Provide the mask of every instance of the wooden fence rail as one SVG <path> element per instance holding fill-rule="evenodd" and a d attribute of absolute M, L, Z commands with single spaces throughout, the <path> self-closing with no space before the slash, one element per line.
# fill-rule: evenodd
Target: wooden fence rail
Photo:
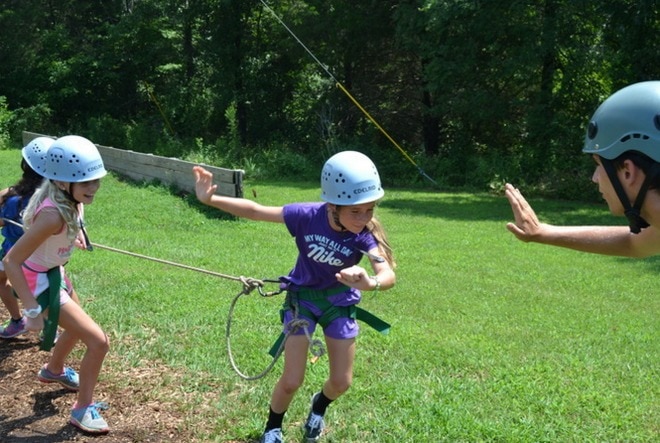
<path fill-rule="evenodd" d="M 194 178 L 192 172 L 193 163 L 177 159 L 141 153 L 104 146 L 96 144 L 103 159 L 104 165 L 107 169 L 137 181 L 149 182 L 156 181 L 173 186 L 182 191 L 194 193 Z M 208 165 L 202 165 L 214 175 L 214 183 L 218 186 L 216 194 L 233 197 L 243 197 L 243 181 L 244 171 L 227 169 Z M 57 138 L 53 136 L 23 131 L 22 136 L 24 146 L 35 138 L 41 136 Z"/>

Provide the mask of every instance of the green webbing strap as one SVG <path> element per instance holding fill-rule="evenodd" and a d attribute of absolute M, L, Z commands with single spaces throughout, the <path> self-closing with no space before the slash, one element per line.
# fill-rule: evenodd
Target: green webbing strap
<path fill-rule="evenodd" d="M 282 331 L 275 342 L 269 351 L 269 354 L 273 357 L 275 357 L 283 342 L 285 338 L 285 335 Z"/>
<path fill-rule="evenodd" d="M 43 292 L 38 298 L 39 303 L 44 311 L 48 308 L 48 317 L 45 321 L 44 332 L 44 338 L 40 345 L 40 349 L 46 351 L 50 351 L 54 345 L 59 320 L 60 306 L 60 293 L 62 281 L 60 267 L 56 267 L 47 271 L 49 286 L 48 290 Z"/>
<path fill-rule="evenodd" d="M 357 319 L 364 322 L 384 335 L 386 335 L 390 332 L 391 325 L 386 322 L 373 314 L 360 307 L 356 307 L 357 311 Z"/>
<path fill-rule="evenodd" d="M 335 288 L 323 290 L 301 289 L 296 291 L 292 291 L 297 297 L 300 300 L 312 301 L 323 300 L 330 296 L 346 292 L 351 288 L 345 285 L 341 285 Z"/>
<path fill-rule="evenodd" d="M 389 333 L 391 325 L 364 309 L 354 305 L 345 307 L 330 306 L 324 309 L 323 315 L 317 321 L 323 328 L 332 321 L 342 316 L 356 319 L 364 322 L 384 335 Z M 269 351 L 269 354 L 274 357 L 277 353 L 286 335 L 283 331 L 277 339 Z M 310 311 L 303 307 L 298 306 L 301 315 L 311 318 L 315 317 Z M 284 318 L 284 314 L 282 311 L 282 318 Z"/>

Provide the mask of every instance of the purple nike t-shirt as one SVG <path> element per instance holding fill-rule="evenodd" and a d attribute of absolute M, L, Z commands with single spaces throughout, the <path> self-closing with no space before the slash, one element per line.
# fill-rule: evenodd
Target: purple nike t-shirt
<path fill-rule="evenodd" d="M 341 270 L 357 264 L 363 255 L 359 250 L 368 251 L 379 245 L 371 232 L 365 229 L 357 235 L 347 231 L 338 232 L 332 229 L 329 222 L 327 212 L 327 203 L 295 203 L 284 206 L 283 213 L 285 223 L 290 233 L 295 239 L 299 253 L 295 266 L 284 280 L 291 284 L 291 289 L 302 288 L 317 290 L 331 289 L 341 285 L 334 275 Z M 360 291 L 352 288 L 350 291 L 329 297 L 329 301 L 338 306 L 345 306 L 355 304 L 360 301 Z"/>

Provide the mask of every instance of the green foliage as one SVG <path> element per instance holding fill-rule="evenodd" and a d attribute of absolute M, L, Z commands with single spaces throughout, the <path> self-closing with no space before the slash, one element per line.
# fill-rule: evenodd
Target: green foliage
<path fill-rule="evenodd" d="M 554 192 L 563 197 L 579 196 L 582 187 L 573 188 L 573 178 L 589 174 L 589 168 L 573 168 L 588 118 L 598 104 L 613 91 L 632 82 L 660 77 L 660 53 L 644 39 L 660 32 L 654 1 L 611 0 L 600 2 L 491 2 L 418 0 L 403 2 L 388 0 L 375 2 L 282 0 L 271 5 L 277 18 L 259 2 L 212 0 L 189 2 L 159 1 L 84 3 L 66 0 L 45 5 L 36 0 L 25 0 L 1 5 L 0 78 L 8 110 L 14 114 L 7 130 L 12 140 L 20 139 L 20 130 L 59 134 L 76 132 L 115 147 L 182 158 L 211 146 L 219 152 L 202 152 L 253 171 L 264 178 L 270 173 L 264 162 L 275 161 L 280 172 L 303 178 L 317 174 L 314 167 L 301 172 L 299 165 L 314 164 L 347 145 L 375 155 L 388 183 L 428 186 L 414 162 L 443 188 L 488 189 L 507 179 Z M 406 152 L 401 154 L 362 111 L 369 113 Z M 555 186 L 549 177 L 558 174 Z"/>
<path fill-rule="evenodd" d="M 0 146 L 4 147 L 8 142 L 10 138 L 9 124 L 12 118 L 12 112 L 8 109 L 6 101 L 6 97 L 0 95 Z"/>
<path fill-rule="evenodd" d="M 46 104 L 41 103 L 25 108 L 18 108 L 13 110 L 11 119 L 9 125 L 9 134 L 13 140 L 21 140 L 22 131 L 29 127 L 32 132 L 46 134 L 50 134 L 57 131 L 55 126 L 52 121 L 53 114 L 53 110 L 49 108 Z"/>

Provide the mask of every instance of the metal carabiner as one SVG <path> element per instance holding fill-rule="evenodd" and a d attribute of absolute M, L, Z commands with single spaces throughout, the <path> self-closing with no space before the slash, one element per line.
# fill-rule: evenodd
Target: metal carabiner
<path fill-rule="evenodd" d="M 278 290 L 274 291 L 270 291 L 264 292 L 262 284 L 257 287 L 259 294 L 263 297 L 269 297 L 273 296 L 278 295 L 283 292 L 284 292 L 285 289 L 281 287 Z M 263 279 L 262 282 L 267 283 L 280 283 L 280 280 L 267 279 Z"/>

